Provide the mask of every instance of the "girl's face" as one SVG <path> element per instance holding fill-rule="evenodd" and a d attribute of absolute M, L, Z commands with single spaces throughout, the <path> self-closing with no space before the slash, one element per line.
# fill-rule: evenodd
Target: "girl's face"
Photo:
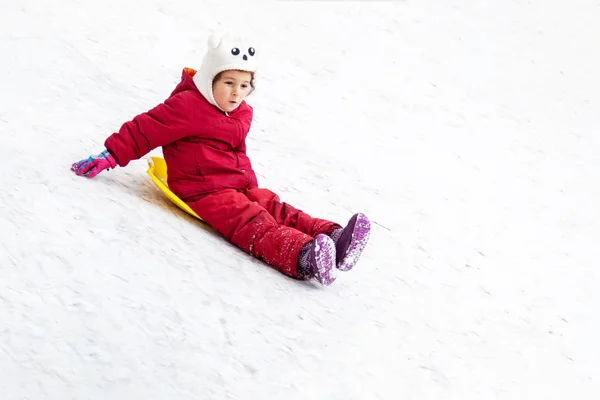
<path fill-rule="evenodd" d="M 213 86 L 213 95 L 216 102 L 219 107 L 226 112 L 230 112 L 236 109 L 241 103 L 250 93 L 252 89 L 251 84 L 252 78 L 252 74 L 246 71 L 228 70 L 221 73 L 217 80 L 214 81 Z"/>

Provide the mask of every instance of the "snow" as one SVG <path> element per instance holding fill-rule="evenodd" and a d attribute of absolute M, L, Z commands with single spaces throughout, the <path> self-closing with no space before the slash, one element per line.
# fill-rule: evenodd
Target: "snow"
<path fill-rule="evenodd" d="M 7 0 L 0 5 L 0 131 L 2 135 L 0 185 L 0 387 L 3 399 L 597 399 L 600 385 L 599 245 L 599 148 L 600 60 L 597 56 L 600 10 L 596 1 L 527 1 L 283 2 L 157 1 Z M 251 100 L 256 118 L 246 144 L 261 184 L 310 214 L 345 223 L 354 212 L 363 211 L 373 220 L 371 239 L 357 266 L 327 288 L 290 279 L 251 258 L 167 202 L 146 177 L 144 159 L 86 181 L 69 171 L 70 163 L 103 150 L 103 140 L 127 120 L 163 101 L 179 79 L 183 67 L 198 67 L 211 28 L 240 27 L 256 37 L 264 64 Z"/>

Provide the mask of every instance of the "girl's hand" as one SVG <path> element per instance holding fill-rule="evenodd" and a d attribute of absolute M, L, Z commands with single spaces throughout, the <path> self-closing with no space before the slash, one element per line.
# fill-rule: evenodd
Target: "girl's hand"
<path fill-rule="evenodd" d="M 88 159 L 83 159 L 73 164 L 72 165 L 71 170 L 75 172 L 80 176 L 82 175 L 92 179 L 105 169 L 115 168 L 117 164 L 113 156 L 106 150 L 105 150 L 98 155 L 93 155 L 87 158 Z"/>

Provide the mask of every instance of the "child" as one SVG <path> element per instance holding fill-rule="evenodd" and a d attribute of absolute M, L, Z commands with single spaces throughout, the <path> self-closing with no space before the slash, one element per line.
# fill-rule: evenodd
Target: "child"
<path fill-rule="evenodd" d="M 104 170 L 126 165 L 161 145 L 168 168 L 168 187 L 205 221 L 229 241 L 248 253 L 264 261 L 285 274 L 300 279 L 315 279 L 326 287 L 335 281 L 337 270 L 349 271 L 356 263 L 369 238 L 370 222 L 364 214 L 355 214 L 345 228 L 333 222 L 312 217 L 286 203 L 281 202 L 278 196 L 269 190 L 258 187 L 257 180 L 246 152 L 245 140 L 251 125 L 253 110 L 244 100 L 254 90 L 257 54 L 255 49 L 240 38 L 228 35 L 218 38 L 212 35 L 208 42 L 209 48 L 198 71 L 184 68 L 180 82 L 165 102 L 123 124 L 119 131 L 108 137 L 105 142 L 106 151 L 74 163 L 71 168 L 76 174 L 93 178 Z"/>

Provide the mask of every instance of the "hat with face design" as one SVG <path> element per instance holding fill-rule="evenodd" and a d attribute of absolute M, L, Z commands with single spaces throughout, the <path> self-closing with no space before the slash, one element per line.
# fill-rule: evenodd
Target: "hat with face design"
<path fill-rule="evenodd" d="M 214 98 L 212 89 L 213 81 L 216 75 L 223 71 L 230 70 L 237 70 L 255 73 L 257 69 L 257 63 L 256 50 L 250 42 L 234 34 L 226 34 L 222 35 L 211 35 L 208 40 L 208 50 L 203 59 L 201 67 L 193 77 L 193 81 L 204 97 L 212 104 L 220 109 Z"/>

